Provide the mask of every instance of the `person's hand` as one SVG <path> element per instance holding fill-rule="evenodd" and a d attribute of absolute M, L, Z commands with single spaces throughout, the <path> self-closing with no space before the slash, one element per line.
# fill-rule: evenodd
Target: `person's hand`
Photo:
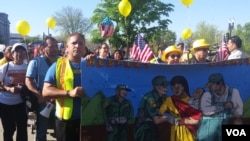
<path fill-rule="evenodd" d="M 45 98 L 42 96 L 43 95 L 39 93 L 38 98 L 37 96 L 38 100 L 38 103 L 41 104 L 45 104 L 47 100 L 47 98 Z"/>
<path fill-rule="evenodd" d="M 85 92 L 83 88 L 81 87 L 75 87 L 73 90 L 69 91 L 69 96 L 72 97 L 83 97 L 85 94 Z"/>
<path fill-rule="evenodd" d="M 21 88 L 18 86 L 13 86 L 15 87 L 10 87 L 9 92 L 14 93 L 20 93 L 21 92 Z"/>
<path fill-rule="evenodd" d="M 199 99 L 204 92 L 203 89 L 199 88 L 195 90 L 193 94 L 194 99 Z"/>
<path fill-rule="evenodd" d="M 226 104 L 224 106 L 225 109 L 232 109 L 233 108 L 233 104 L 230 100 L 229 102 L 226 102 Z"/>
<path fill-rule="evenodd" d="M 159 124 L 163 122 L 167 121 L 167 116 L 155 116 L 153 117 L 153 121 L 155 124 Z"/>
<path fill-rule="evenodd" d="M 93 54 L 86 55 L 85 58 L 86 59 L 88 60 L 96 57 L 96 55 L 92 53 Z"/>

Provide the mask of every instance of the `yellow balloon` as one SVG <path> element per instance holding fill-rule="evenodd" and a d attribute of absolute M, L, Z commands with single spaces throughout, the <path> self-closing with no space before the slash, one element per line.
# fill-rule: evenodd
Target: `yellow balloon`
<path fill-rule="evenodd" d="M 180 2 L 184 5 L 188 7 L 192 4 L 194 0 L 180 0 Z"/>
<path fill-rule="evenodd" d="M 130 13 L 132 9 L 131 3 L 127 0 L 122 0 L 119 4 L 118 6 L 120 14 L 124 16 L 125 17 L 127 17 Z"/>
<path fill-rule="evenodd" d="M 51 17 L 47 19 L 46 22 L 47 26 L 52 29 L 53 28 L 56 26 L 56 20 L 52 17 Z"/>
<path fill-rule="evenodd" d="M 28 22 L 24 20 L 21 20 L 17 22 L 16 27 L 17 32 L 23 36 L 26 36 L 30 31 L 30 26 Z"/>
<path fill-rule="evenodd" d="M 182 35 L 182 39 L 185 40 L 190 38 L 192 34 L 192 32 L 190 28 L 187 28 L 183 30 Z"/>

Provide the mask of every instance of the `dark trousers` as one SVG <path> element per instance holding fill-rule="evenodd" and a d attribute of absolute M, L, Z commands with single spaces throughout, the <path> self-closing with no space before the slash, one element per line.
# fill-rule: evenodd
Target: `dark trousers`
<path fill-rule="evenodd" d="M 55 124 L 54 126 L 55 122 L 54 119 L 55 117 L 52 115 L 56 112 L 53 112 L 53 110 L 51 111 L 50 116 L 49 118 L 46 117 L 40 114 L 41 111 L 43 111 L 46 105 L 47 104 L 40 104 L 39 108 L 36 110 L 37 116 L 36 126 L 37 125 L 36 141 L 47 141 L 47 130 L 49 127 L 49 124 L 51 116 L 52 117 L 54 117 L 53 119 L 53 123 L 50 123 L 50 124 L 54 124 L 52 125 L 50 125 L 54 130 Z"/>
<path fill-rule="evenodd" d="M 80 141 L 80 119 L 65 121 L 61 121 L 63 120 L 56 119 L 56 137 L 57 141 Z"/>
<path fill-rule="evenodd" d="M 13 141 L 13 136 L 15 131 L 17 131 L 16 136 L 16 141 L 25 141 L 29 140 L 27 138 L 27 113 L 25 104 L 23 103 L 15 105 L 9 105 L 1 104 L 0 102 L 0 108 L 1 118 L 3 130 L 3 140 L 6 141 Z M 1 138 L 0 140 L 2 140 Z"/>
<path fill-rule="evenodd" d="M 37 121 L 36 123 L 37 127 L 36 131 L 37 129 L 36 137 L 36 141 L 47 141 L 47 134 L 48 124 L 49 118 L 47 118 L 43 116 L 39 113 L 37 113 Z"/>

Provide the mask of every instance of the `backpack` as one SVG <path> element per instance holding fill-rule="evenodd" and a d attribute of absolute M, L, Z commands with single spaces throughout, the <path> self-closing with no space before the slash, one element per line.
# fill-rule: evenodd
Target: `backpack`
<path fill-rule="evenodd" d="M 20 92 L 21 94 L 21 96 L 26 105 L 28 111 L 30 112 L 34 112 L 38 110 L 39 109 L 39 105 L 37 97 L 28 89 L 26 85 L 25 85 L 23 86 L 22 87 Z"/>

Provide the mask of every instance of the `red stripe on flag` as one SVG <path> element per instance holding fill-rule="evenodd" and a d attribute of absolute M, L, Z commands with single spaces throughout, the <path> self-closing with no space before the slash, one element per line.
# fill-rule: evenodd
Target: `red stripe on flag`
<path fill-rule="evenodd" d="M 140 60 L 142 62 L 147 62 L 151 59 L 153 55 L 153 51 L 151 49 L 148 45 L 149 44 L 146 44 L 142 52 L 141 51 Z"/>
<path fill-rule="evenodd" d="M 221 61 L 222 61 L 226 60 L 229 54 L 228 53 L 228 49 L 226 44 L 224 42 L 222 45 L 218 50 L 216 58 L 216 62 Z"/>
<path fill-rule="evenodd" d="M 145 43 L 144 39 L 139 35 L 141 34 L 138 34 L 135 39 L 132 49 L 130 51 L 130 57 L 133 61 L 148 62 L 149 62 L 149 60 L 153 57 L 153 53 L 154 54 L 149 45 Z"/>

